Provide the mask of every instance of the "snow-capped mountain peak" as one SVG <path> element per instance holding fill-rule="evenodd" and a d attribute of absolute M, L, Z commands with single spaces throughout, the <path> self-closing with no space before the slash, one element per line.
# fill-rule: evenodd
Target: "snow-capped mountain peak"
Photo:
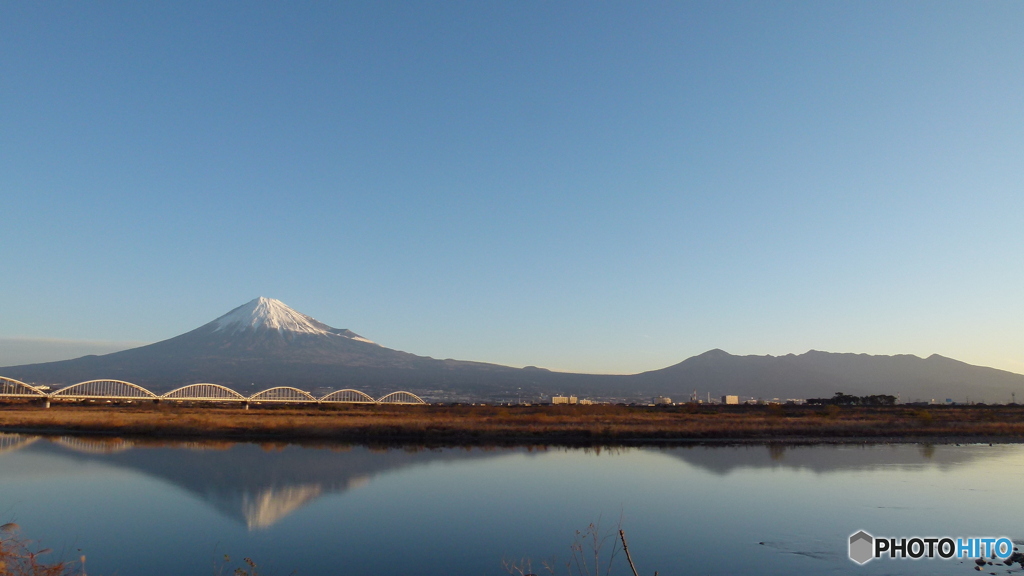
<path fill-rule="evenodd" d="M 291 308 L 279 300 L 263 297 L 259 297 L 233 310 L 211 322 L 214 330 L 232 333 L 265 329 L 291 333 L 332 336 L 340 336 L 369 343 L 373 343 L 347 330 L 337 330 Z"/>
<path fill-rule="evenodd" d="M 279 300 L 263 297 L 259 297 L 229 312 L 213 321 L 216 330 L 234 332 L 246 330 L 256 330 L 262 328 L 284 331 L 313 334 L 328 334 L 329 327 L 310 317 L 296 311 Z"/>

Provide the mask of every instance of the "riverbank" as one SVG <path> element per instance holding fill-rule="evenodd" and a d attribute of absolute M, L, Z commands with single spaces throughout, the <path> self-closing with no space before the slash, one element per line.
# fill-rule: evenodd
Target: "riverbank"
<path fill-rule="evenodd" d="M 703 406 L 651 407 L 601 406 L 544 406 L 522 407 L 463 406 L 340 406 L 301 408 L 282 406 L 241 408 L 213 406 L 182 406 L 165 404 L 118 406 L 56 404 L 49 409 L 29 404 L 0 405 L 0 432 L 123 435 L 150 437 L 247 440 L 457 443 L 462 444 L 553 443 L 661 444 L 667 442 L 714 441 L 943 441 L 1024 441 L 1024 406 L 915 407 Z"/>

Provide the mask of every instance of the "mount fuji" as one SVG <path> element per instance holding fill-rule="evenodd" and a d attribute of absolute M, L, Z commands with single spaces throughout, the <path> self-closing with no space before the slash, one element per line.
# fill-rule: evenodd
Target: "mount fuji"
<path fill-rule="evenodd" d="M 2 368 L 0 374 L 41 384 L 63 385 L 94 378 L 127 380 L 160 392 L 186 383 L 209 382 L 227 385 L 241 391 L 277 385 L 288 385 L 308 389 L 353 387 L 369 391 L 393 391 L 396 387 L 460 389 L 523 383 L 523 370 L 487 363 L 435 359 L 386 348 L 350 330 L 334 328 L 298 311 L 275 299 L 259 297 L 191 331 L 157 343 L 101 356 L 87 356 L 71 360 Z M 526 371 L 541 374 L 553 374 L 543 370 Z"/>

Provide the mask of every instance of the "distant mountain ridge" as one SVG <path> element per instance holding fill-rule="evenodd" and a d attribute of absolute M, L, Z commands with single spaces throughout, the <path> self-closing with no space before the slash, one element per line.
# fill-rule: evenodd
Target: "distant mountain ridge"
<path fill-rule="evenodd" d="M 753 397 L 801 398 L 830 396 L 835 392 L 862 395 L 882 393 L 900 395 L 903 401 L 936 400 L 1008 402 L 1014 399 L 1015 392 L 1024 403 L 1024 375 L 969 364 L 935 354 L 925 358 L 912 355 L 877 355 L 825 352 L 812 350 L 800 355 L 790 354 L 782 356 L 736 356 L 716 348 L 672 366 L 636 375 L 639 381 L 654 387 L 675 381 L 682 390 L 719 391 Z"/>
<path fill-rule="evenodd" d="M 911 355 L 879 356 L 811 351 L 800 355 L 768 356 L 736 356 L 716 348 L 669 367 L 633 375 L 601 375 L 562 373 L 531 367 L 521 369 L 488 363 L 437 359 L 386 348 L 348 329 L 337 329 L 292 309 L 278 300 L 259 297 L 194 330 L 160 342 L 109 354 L 61 361 L 0 368 L 0 375 L 39 384 L 64 385 L 89 379 L 104 378 L 127 380 L 159 392 L 189 383 L 214 382 L 244 391 L 285 384 L 309 390 L 331 388 L 359 388 L 371 393 L 398 389 L 450 391 L 486 398 L 558 393 L 638 399 L 665 394 L 677 401 L 687 399 L 695 389 L 701 398 L 730 394 L 756 398 L 790 398 L 827 397 L 839 391 L 851 394 L 899 394 L 903 400 L 938 400 L 1008 402 L 1017 394 L 1024 403 L 1024 375 L 969 364 L 936 355 L 924 359 Z"/>

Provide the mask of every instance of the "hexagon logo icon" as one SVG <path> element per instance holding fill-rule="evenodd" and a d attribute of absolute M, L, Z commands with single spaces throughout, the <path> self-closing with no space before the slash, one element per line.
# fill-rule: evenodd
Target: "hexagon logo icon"
<path fill-rule="evenodd" d="M 849 541 L 849 556 L 851 560 L 861 565 L 864 564 L 873 558 L 873 537 L 869 534 L 862 530 L 851 535 Z"/>

